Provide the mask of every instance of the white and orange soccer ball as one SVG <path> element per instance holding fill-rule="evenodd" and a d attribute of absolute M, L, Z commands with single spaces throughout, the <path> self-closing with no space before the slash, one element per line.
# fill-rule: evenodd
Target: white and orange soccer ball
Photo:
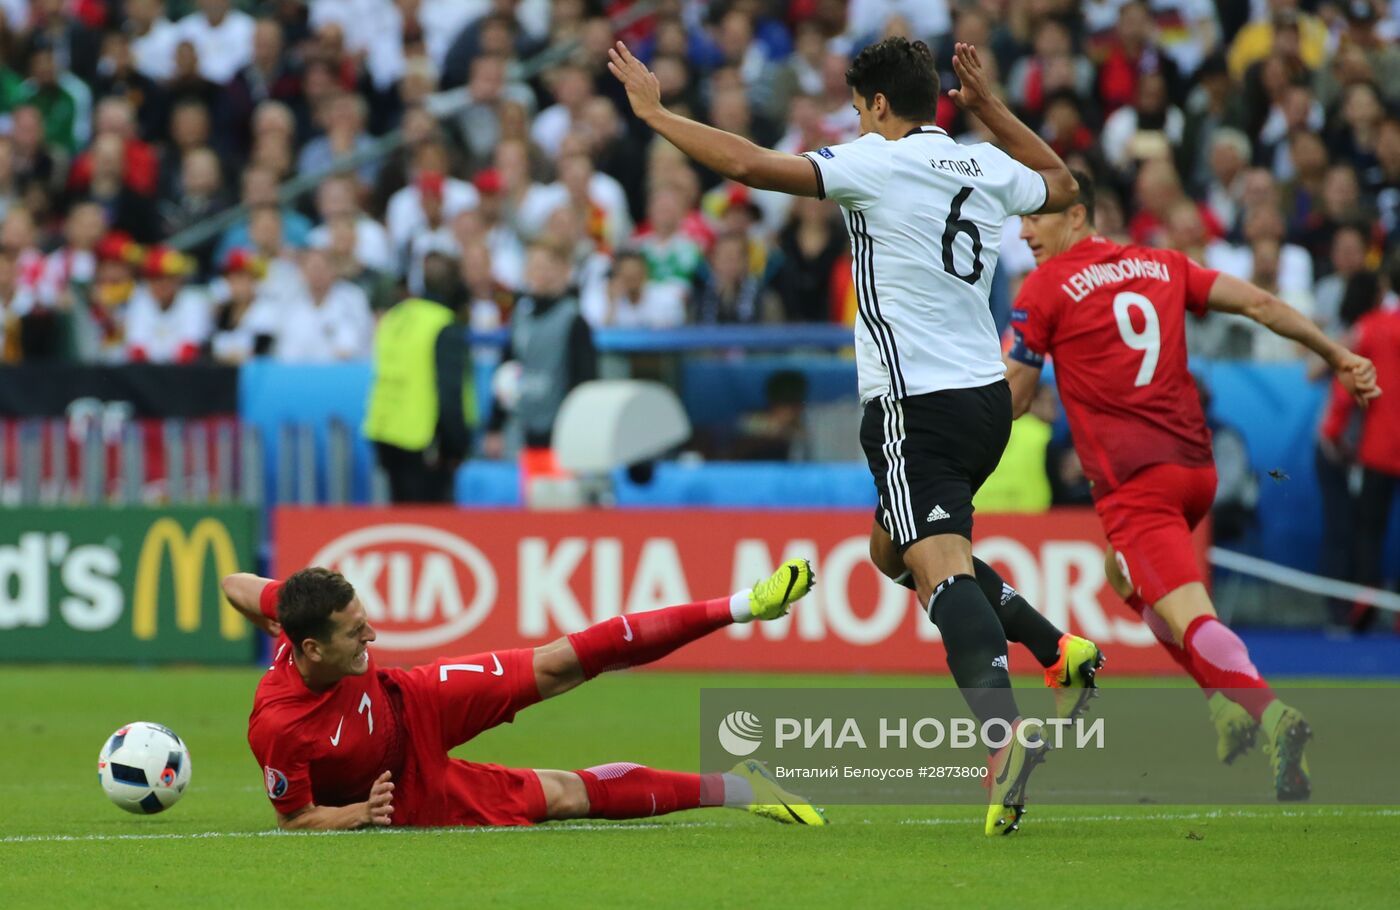
<path fill-rule="evenodd" d="M 101 750 L 98 763 L 99 778 L 102 788 L 111 801 L 126 811 L 138 814 L 154 814 L 168 809 L 179 800 L 191 780 L 191 763 L 188 749 L 179 737 L 170 729 L 160 724 L 148 722 L 135 722 L 123 726 L 108 738 Z"/>

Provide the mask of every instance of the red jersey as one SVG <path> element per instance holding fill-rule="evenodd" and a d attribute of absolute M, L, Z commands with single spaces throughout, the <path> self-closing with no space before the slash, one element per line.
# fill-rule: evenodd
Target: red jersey
<path fill-rule="evenodd" d="M 1361 437 L 1357 454 L 1358 461 L 1366 468 L 1388 474 L 1400 476 L 1400 394 L 1400 316 L 1400 311 L 1379 309 L 1364 315 L 1355 325 L 1356 338 L 1353 348 L 1355 352 L 1372 360 L 1376 368 L 1378 385 L 1386 392 L 1372 401 L 1363 415 Z M 1323 435 L 1339 443 L 1356 404 L 1339 382 L 1333 381 L 1331 404 L 1323 425 Z"/>
<path fill-rule="evenodd" d="M 1025 278 L 1011 316 L 1017 339 L 1011 357 L 1034 367 L 1042 366 L 1046 356 L 1053 358 L 1058 388 L 1086 476 L 1092 481 L 1095 498 L 1101 497 L 1147 466 L 1164 463 L 1195 467 L 1212 464 L 1211 439 L 1187 363 L 1185 312 L 1205 315 L 1208 295 L 1218 273 L 1198 266 L 1180 252 L 1119 244 L 1094 235 L 1044 263 Z"/>
<path fill-rule="evenodd" d="M 386 769 L 397 772 L 401 754 L 398 708 L 389 702 L 371 651 L 368 670 L 364 675 L 345 677 L 323 693 L 308 689 L 293 660 L 293 645 L 284 632 L 276 642 L 274 662 L 257 687 L 247 735 L 252 752 L 262 768 L 267 794 L 279 812 L 289 815 L 311 804 L 339 806 L 367 800 L 373 781 Z M 263 589 L 259 603 L 264 614 L 274 619 L 281 582 L 272 582 Z"/>

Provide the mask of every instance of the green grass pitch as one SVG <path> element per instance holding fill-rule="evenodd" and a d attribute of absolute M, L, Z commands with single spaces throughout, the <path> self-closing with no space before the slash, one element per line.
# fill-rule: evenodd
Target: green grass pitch
<path fill-rule="evenodd" d="M 680 906 L 711 907 L 1225 907 L 1395 907 L 1400 810 L 1357 807 L 1050 807 L 1029 813 L 1019 835 L 984 839 L 979 808 L 966 806 L 832 807 L 829 829 L 787 828 L 730 810 L 703 810 L 643 823 L 578 823 L 505 830 L 378 831 L 331 835 L 279 834 L 244 737 L 257 670 L 9 667 L 0 672 L 0 907 L 395 907 L 466 906 L 562 908 Z M 608 675 L 559 700 L 537 706 L 457 754 L 515 765 L 572 768 L 618 759 L 686 770 L 697 763 L 696 715 L 702 686 L 941 684 L 937 679 L 707 675 L 654 672 Z M 150 817 L 130 816 L 108 803 L 96 782 L 96 757 L 106 734 L 133 719 L 165 722 L 190 743 L 193 784 L 173 811 Z"/>

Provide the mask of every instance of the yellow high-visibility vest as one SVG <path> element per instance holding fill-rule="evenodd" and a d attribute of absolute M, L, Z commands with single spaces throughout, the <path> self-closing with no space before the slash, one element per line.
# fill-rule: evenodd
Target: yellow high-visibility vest
<path fill-rule="evenodd" d="M 420 298 L 409 298 L 395 305 L 381 318 L 375 335 L 373 361 L 374 373 L 363 430 L 366 438 L 412 451 L 426 450 L 434 438 L 439 418 L 435 349 L 439 334 L 456 320 L 453 311 L 443 304 Z M 470 360 L 468 356 L 463 385 L 463 407 L 469 427 L 476 424 L 476 412 Z"/>

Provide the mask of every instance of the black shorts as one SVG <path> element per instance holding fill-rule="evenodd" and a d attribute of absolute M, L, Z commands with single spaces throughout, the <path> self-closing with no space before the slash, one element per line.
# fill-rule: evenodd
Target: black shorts
<path fill-rule="evenodd" d="M 865 403 L 860 437 L 878 493 L 877 520 L 888 532 L 901 553 L 921 538 L 952 533 L 972 539 L 973 497 L 995 469 L 1008 442 L 1012 417 L 1009 384 L 1003 380 L 981 388 L 944 390 L 900 399 L 881 397 Z"/>

